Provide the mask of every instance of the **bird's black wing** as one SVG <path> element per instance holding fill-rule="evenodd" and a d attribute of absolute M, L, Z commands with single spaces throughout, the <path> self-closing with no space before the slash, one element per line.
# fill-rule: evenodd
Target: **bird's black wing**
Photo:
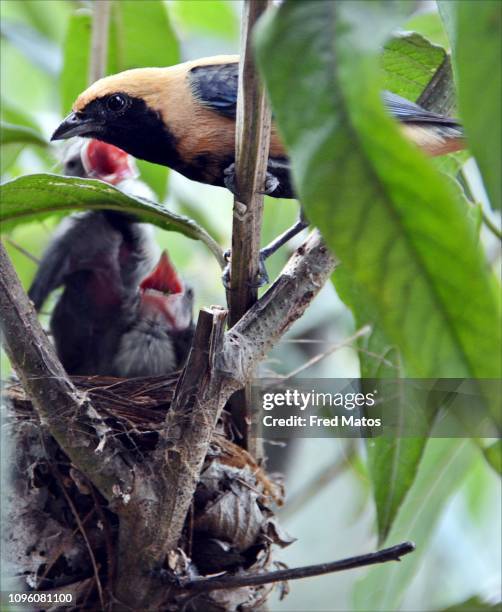
<path fill-rule="evenodd" d="M 414 103 L 398 95 L 384 90 L 382 97 L 384 104 L 389 113 L 399 121 L 405 123 L 428 123 L 437 124 L 444 126 L 459 127 L 459 123 L 455 119 L 448 117 L 429 111 Z"/>
<path fill-rule="evenodd" d="M 201 104 L 229 118 L 235 119 L 236 113 L 238 82 L 238 62 L 232 63 L 197 66 L 191 69 L 188 76 L 191 89 L 193 94 Z"/>

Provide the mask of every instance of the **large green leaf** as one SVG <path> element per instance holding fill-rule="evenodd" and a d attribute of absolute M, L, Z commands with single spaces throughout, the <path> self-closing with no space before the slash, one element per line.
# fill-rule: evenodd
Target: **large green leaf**
<path fill-rule="evenodd" d="M 400 604 L 408 586 L 422 562 L 436 525 L 448 500 L 463 482 L 466 474 L 478 456 L 475 448 L 469 440 L 457 439 L 431 439 L 428 443 L 426 452 L 420 466 L 417 478 L 406 499 L 390 532 L 388 540 L 394 542 L 413 540 L 417 546 L 415 552 L 398 564 L 389 564 L 370 571 L 355 587 L 355 610 L 400 610 Z"/>
<path fill-rule="evenodd" d="M 200 240 L 205 243 L 217 259 L 220 265 L 224 264 L 221 250 L 217 243 L 203 229 L 190 219 L 177 215 L 158 205 L 141 198 L 130 196 L 112 186 L 97 180 L 72 178 L 48 174 L 36 174 L 18 178 L 3 184 L 0 191 L 2 205 L 0 213 L 0 221 L 10 227 L 17 222 L 33 216 L 39 218 L 57 211 L 65 210 L 114 209 L 133 213 L 145 221 L 152 223 L 165 230 L 179 232 L 192 239 Z"/>
<path fill-rule="evenodd" d="M 502 207 L 500 171 L 502 164 L 502 72 L 500 68 L 500 59 L 502 55 L 502 7 L 499 1 L 479 0 L 475 2 L 454 1 L 440 2 L 440 11 L 451 39 L 453 59 L 458 83 L 460 113 L 470 147 L 479 165 L 492 206 L 498 209 Z"/>
<path fill-rule="evenodd" d="M 419 33 L 407 31 L 393 37 L 386 42 L 380 61 L 383 71 L 383 87 L 411 100 L 418 100 L 433 86 L 433 98 L 428 99 L 428 107 L 434 106 L 433 111 L 450 113 L 454 103 L 455 95 L 449 57 L 444 49 L 432 43 Z M 414 481 L 425 449 L 431 422 L 416 423 L 417 438 L 402 437 L 398 431 L 394 437 L 377 437 L 369 443 L 367 448 L 368 468 L 371 478 L 376 509 L 379 544 L 383 544 L 396 517 L 398 511 Z M 367 340 L 366 351 L 360 354 L 361 375 L 370 378 L 377 376 L 394 378 L 401 375 L 399 352 L 395 349 L 389 351 L 389 343 L 385 340 L 382 330 L 377 330 Z M 408 386 L 403 386 L 396 400 L 396 406 L 399 410 L 403 429 L 410 430 L 409 416 L 422 412 Z M 468 153 L 463 152 L 436 159 L 434 164 L 450 176 L 456 176 Z M 436 14 L 425 15 L 435 23 L 441 29 L 441 20 Z M 395 362 L 391 367 L 384 365 L 394 358 Z M 374 358 L 380 355 L 381 360 Z"/>
<path fill-rule="evenodd" d="M 371 350 L 383 355 L 393 350 L 401 356 L 405 374 L 416 377 L 496 377 L 500 374 L 499 287 L 478 244 L 476 227 L 456 186 L 438 173 L 429 161 L 401 137 L 393 122 L 384 114 L 379 98 L 377 54 L 385 33 L 396 26 L 396 3 L 365 2 L 345 3 L 301 1 L 284 4 L 262 24 L 258 40 L 258 55 L 268 88 L 277 122 L 290 154 L 297 189 L 308 216 L 321 230 L 327 242 L 342 262 L 333 278 L 342 297 L 352 308 L 359 326 L 370 322 L 378 338 Z M 380 536 L 384 538 L 415 475 L 425 440 L 376 442 L 372 457 Z M 368 23 L 372 24 L 372 37 L 367 34 Z"/>
<path fill-rule="evenodd" d="M 375 2 L 337 3 L 312 1 L 285 3 L 261 28 L 259 55 L 278 124 L 291 156 L 296 188 L 309 217 L 321 230 L 328 243 L 341 260 L 342 267 L 358 291 L 371 315 L 365 319 L 383 330 L 387 338 L 401 350 L 407 375 L 419 377 L 498 377 L 500 373 L 499 287 L 478 243 L 476 232 L 464 202 L 457 197 L 453 183 L 440 175 L 429 161 L 402 137 L 393 121 L 384 113 L 379 97 L 375 55 L 382 38 L 377 31 L 395 26 L 395 4 Z M 373 34 L 370 43 L 365 29 L 371 21 Z"/>

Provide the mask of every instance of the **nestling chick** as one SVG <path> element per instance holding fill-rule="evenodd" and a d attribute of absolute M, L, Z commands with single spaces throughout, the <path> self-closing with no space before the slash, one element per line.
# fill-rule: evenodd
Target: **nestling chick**
<path fill-rule="evenodd" d="M 77 135 L 91 137 L 116 145 L 138 158 L 170 167 L 191 179 L 210 184 L 235 188 L 233 167 L 235 147 L 235 126 L 238 80 L 238 56 L 216 56 L 188 62 L 165 68 L 146 68 L 130 70 L 98 80 L 79 96 L 73 107 L 73 111 L 61 124 L 53 134 L 52 140 L 64 139 Z M 387 111 L 402 124 L 404 133 L 430 155 L 441 155 L 463 147 L 462 130 L 455 120 L 427 111 L 419 106 L 392 93 L 384 92 L 383 99 Z M 286 153 L 274 126 L 272 130 L 266 192 L 273 197 L 294 197 Z"/>
<path fill-rule="evenodd" d="M 49 294 L 62 285 L 63 290 L 52 313 L 50 325 L 58 355 L 68 373 L 88 375 L 94 374 L 127 377 L 161 375 L 179 368 L 185 359 L 193 333 L 192 313 L 193 295 L 176 273 L 165 252 L 160 257 L 151 226 L 140 223 L 129 214 L 105 210 L 80 213 L 69 216 L 61 223 L 43 257 L 28 294 L 39 311 Z M 112 146 L 96 141 L 91 141 L 77 153 L 71 151 L 65 165 L 66 172 L 75 175 L 92 176 L 121 184 L 135 176 L 134 165 L 128 155 Z"/>

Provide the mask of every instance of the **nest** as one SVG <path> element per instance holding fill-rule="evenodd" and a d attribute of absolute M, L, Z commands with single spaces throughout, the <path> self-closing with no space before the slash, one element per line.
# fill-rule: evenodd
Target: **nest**
<path fill-rule="evenodd" d="M 19 384 L 13 383 L 4 391 L 5 422 L 12 445 L 13 467 L 7 501 L 7 513 L 3 538 L 8 574 L 20 576 L 27 587 L 38 591 L 73 593 L 74 609 L 101 609 L 110 603 L 116 572 L 116 546 L 118 519 L 86 476 L 77 469 L 40 424 L 31 403 Z M 222 419 L 210 445 L 179 548 L 167 561 L 167 569 L 181 581 L 214 574 L 264 571 L 272 568 L 271 545 L 286 546 L 294 540 L 282 532 L 274 516 L 273 506 L 282 503 L 282 488 L 279 482 L 268 477 L 252 456 L 229 439 L 226 421 Z M 143 461 L 156 446 L 161 428 L 173 397 L 178 377 L 174 376 L 125 380 L 106 377 L 72 377 L 79 390 L 87 395 L 112 431 L 130 450 L 137 461 Z M 269 585 L 207 592 L 190 597 L 181 593 L 179 599 L 166 605 L 165 609 L 214 611 L 259 610 L 271 590 Z"/>

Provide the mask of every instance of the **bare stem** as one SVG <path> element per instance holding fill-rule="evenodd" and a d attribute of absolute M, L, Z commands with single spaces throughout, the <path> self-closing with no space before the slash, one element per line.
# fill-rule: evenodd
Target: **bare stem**
<path fill-rule="evenodd" d="M 268 106 L 264 89 L 258 75 L 253 56 L 251 34 L 255 23 L 268 6 L 268 0 L 247 0 L 243 10 L 241 30 L 241 54 L 239 68 L 239 80 L 236 125 L 236 146 L 235 159 L 237 195 L 234 200 L 232 238 L 231 286 L 228 296 L 230 326 L 234 325 L 257 300 L 258 293 L 256 285 L 259 269 L 259 258 L 263 205 L 263 194 L 269 150 L 271 123 L 271 112 Z M 234 394 L 229 405 L 237 435 L 237 442 L 256 457 L 260 454 L 255 441 L 249 437 L 249 425 L 251 421 L 250 389 L 246 388 Z"/>
<path fill-rule="evenodd" d="M 91 43 L 91 56 L 90 60 L 88 80 L 90 84 L 106 75 L 108 43 L 108 35 L 111 6 L 111 0 L 95 0 L 93 3 L 93 13 Z"/>
<path fill-rule="evenodd" d="M 231 589 L 249 586 L 256 586 L 275 582 L 279 582 L 316 576 L 348 570 L 393 561 L 400 561 L 401 557 L 415 551 L 415 544 L 411 542 L 403 542 L 403 543 L 375 552 L 348 558 L 337 561 L 265 573 L 252 573 L 210 578 L 203 578 L 195 579 L 183 584 L 184 588 L 192 592 L 200 592 L 223 589 Z"/>

